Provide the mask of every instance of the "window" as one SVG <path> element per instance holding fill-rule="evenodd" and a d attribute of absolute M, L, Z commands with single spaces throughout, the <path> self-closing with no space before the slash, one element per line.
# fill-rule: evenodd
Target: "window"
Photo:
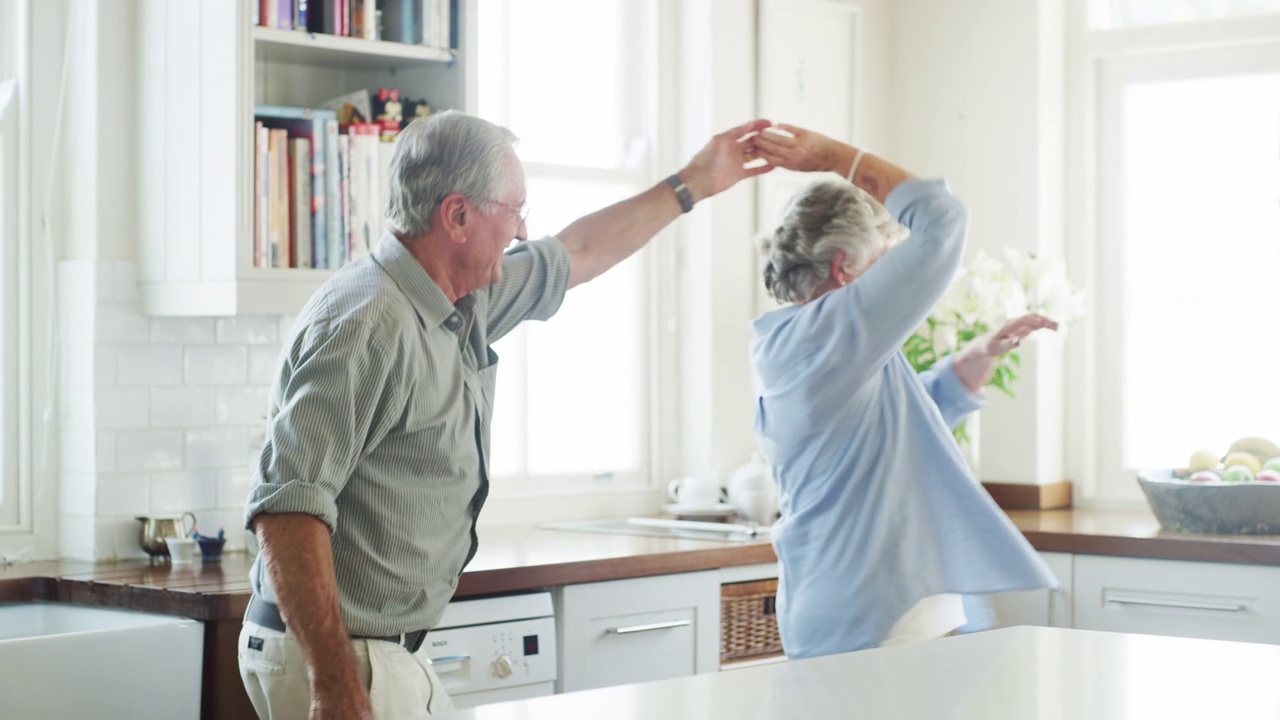
<path fill-rule="evenodd" d="M 516 150 L 525 165 L 530 238 L 555 234 L 577 218 L 646 189 L 656 181 L 653 152 L 655 132 L 655 22 L 650 3 L 639 0 L 496 0 L 479 4 L 478 115 L 512 129 L 520 139 Z M 608 479 L 616 483 L 647 483 L 649 462 L 650 375 L 654 367 L 648 253 L 642 252 L 568 295 L 557 317 L 549 323 L 528 323 L 494 346 L 500 357 L 491 465 L 494 480 L 537 479 L 545 488 L 552 480 Z"/>
<path fill-rule="evenodd" d="M 29 120 L 31 55 L 38 51 L 27 42 L 32 21 L 30 2 L 0 2 L 0 376 L 0 498 L 0 558 L 52 557 L 56 552 L 53 458 L 51 452 L 42 452 L 50 438 L 52 424 L 34 419 L 51 417 L 46 411 L 49 392 L 48 332 L 47 297 L 51 288 L 47 281 L 51 258 L 33 253 L 29 208 L 35 205 L 31 168 L 33 157 L 48 156 L 51 139 L 46 133 L 34 138 Z M 54 56 L 52 50 L 40 50 L 44 71 L 57 76 L 62 47 L 58 47 Z M 56 82 L 46 97 L 57 98 Z"/>
<path fill-rule="evenodd" d="M 1274 321 L 1280 313 L 1280 151 L 1280 38 L 1255 46 L 1189 47 L 1183 35 L 1177 46 L 1149 52 L 1096 57 L 1097 146 L 1093 192 L 1096 202 L 1094 347 L 1097 382 L 1092 429 L 1096 444 L 1096 498 L 1131 499 L 1141 496 L 1133 479 L 1138 469 L 1184 467 L 1191 453 L 1201 447 L 1222 455 L 1236 438 L 1258 435 L 1280 440 L 1280 376 L 1275 370 L 1280 344 Z"/>

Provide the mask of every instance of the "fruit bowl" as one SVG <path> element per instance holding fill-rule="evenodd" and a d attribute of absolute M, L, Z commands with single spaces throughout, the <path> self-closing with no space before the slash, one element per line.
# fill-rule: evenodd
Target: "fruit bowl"
<path fill-rule="evenodd" d="M 1172 470 L 1145 470 L 1138 473 L 1138 481 L 1154 514 L 1162 527 L 1171 531 L 1204 534 L 1252 534 L 1265 535 L 1280 534 L 1280 483 L 1247 482 L 1237 483 L 1221 482 L 1196 482 L 1178 478 Z"/>

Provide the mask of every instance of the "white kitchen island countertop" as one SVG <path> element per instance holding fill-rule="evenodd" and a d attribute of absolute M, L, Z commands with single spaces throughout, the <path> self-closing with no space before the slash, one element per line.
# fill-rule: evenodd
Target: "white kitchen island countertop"
<path fill-rule="evenodd" d="M 622 686 L 492 705 L 461 711 L 448 717 L 482 720 L 561 720 L 595 718 L 638 720 L 910 719 L 915 720 L 1170 720 L 1175 718 L 1252 720 L 1280 718 L 1280 646 L 1035 627 L 1019 627 L 835 656 L 751 667 L 650 683 Z"/>

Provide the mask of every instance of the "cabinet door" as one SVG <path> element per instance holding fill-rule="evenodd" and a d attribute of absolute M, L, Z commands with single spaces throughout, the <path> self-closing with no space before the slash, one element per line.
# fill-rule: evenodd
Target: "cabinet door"
<path fill-rule="evenodd" d="M 1078 555 L 1075 560 L 1075 627 L 1086 629 L 1256 642 L 1280 643 L 1280 568 L 1240 565 Z"/>
<path fill-rule="evenodd" d="M 1043 552 L 1039 554 L 1061 583 L 1061 591 L 1035 590 L 995 594 L 992 598 L 992 604 L 995 615 L 995 627 L 1006 627 L 1024 625 L 1071 627 L 1073 568 L 1072 554 L 1066 553 Z"/>
<path fill-rule="evenodd" d="M 718 665 L 719 586 L 714 572 L 700 572 L 567 586 L 557 592 L 557 631 L 561 666 L 556 690 L 562 692 L 678 677 L 715 669 Z"/>

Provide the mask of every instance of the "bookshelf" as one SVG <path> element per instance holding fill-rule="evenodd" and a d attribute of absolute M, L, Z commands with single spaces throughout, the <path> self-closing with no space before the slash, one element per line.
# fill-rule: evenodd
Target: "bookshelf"
<path fill-rule="evenodd" d="M 254 0 L 145 0 L 139 3 L 139 179 L 140 183 L 138 264 L 143 313 L 159 316 L 214 316 L 248 314 L 295 314 L 334 270 L 254 267 L 253 217 L 255 152 L 254 107 L 260 105 L 320 107 L 328 100 L 358 89 L 399 88 L 402 97 L 426 98 L 434 109 L 469 109 L 469 57 L 461 50 L 254 26 Z M 457 46 L 466 48 L 477 0 L 456 0 Z"/>

